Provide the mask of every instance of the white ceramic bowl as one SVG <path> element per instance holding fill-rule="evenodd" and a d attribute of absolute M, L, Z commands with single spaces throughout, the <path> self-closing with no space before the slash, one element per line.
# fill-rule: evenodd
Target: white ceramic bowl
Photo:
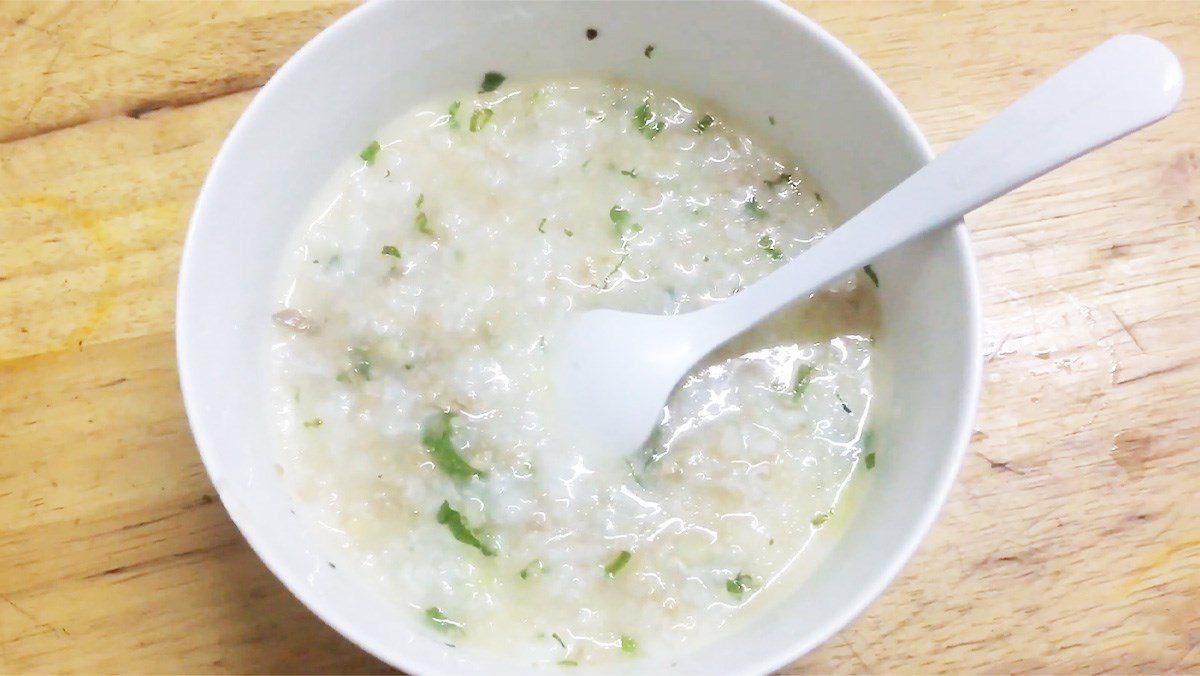
<path fill-rule="evenodd" d="M 714 102 L 800 161 L 843 216 L 852 214 L 927 161 L 932 153 L 904 109 L 876 76 L 842 44 L 782 3 L 763 0 L 749 3 L 505 3 L 375 2 L 356 9 L 299 51 L 259 93 L 225 142 L 198 199 L 183 254 L 177 309 L 178 361 L 186 407 L 204 463 L 230 515 L 267 566 L 317 615 L 355 643 L 398 668 L 421 673 L 479 672 L 484 656 L 444 646 L 350 575 L 328 568 L 306 527 L 290 510 L 293 498 L 274 468 L 274 430 L 266 401 L 267 331 L 275 300 L 270 294 L 288 241 L 312 195 L 348 153 L 356 152 L 388 120 L 435 92 L 470 88 L 490 69 L 521 79 L 581 73 L 627 78 L 682 91 Z M 882 282 L 884 370 L 894 392 L 874 478 L 852 523 L 812 576 L 729 639 L 698 647 L 669 664 L 630 661 L 622 673 L 753 673 L 780 668 L 836 633 L 883 590 L 924 537 L 949 491 L 968 440 L 981 377 L 979 300 L 966 233 L 961 225 L 913 244 L 875 264 Z M 485 662 L 488 674 L 523 669 L 494 660 Z M 651 59 L 642 54 L 647 44 L 656 45 Z M 587 28 L 599 30 L 595 40 L 585 39 Z"/>

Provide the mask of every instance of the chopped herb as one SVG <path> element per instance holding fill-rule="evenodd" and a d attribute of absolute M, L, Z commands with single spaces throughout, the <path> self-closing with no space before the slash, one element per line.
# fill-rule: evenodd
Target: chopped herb
<path fill-rule="evenodd" d="M 573 237 L 574 232 L 569 229 L 565 228 L 564 227 L 564 232 L 567 237 Z"/>
<path fill-rule="evenodd" d="M 743 205 L 745 209 L 753 218 L 760 219 L 768 216 L 766 211 L 757 201 L 755 197 L 750 197 L 752 198 Z"/>
<path fill-rule="evenodd" d="M 303 424 L 305 428 L 316 428 L 320 427 L 323 423 L 322 418 L 315 418 L 305 421 Z"/>
<path fill-rule="evenodd" d="M 652 139 L 666 127 L 666 122 L 653 113 L 650 108 L 649 101 L 645 100 L 634 112 L 634 121 L 639 132 L 648 139 Z"/>
<path fill-rule="evenodd" d="M 812 526 L 816 527 L 820 527 L 826 523 L 829 519 L 831 515 L 830 513 L 822 512 L 818 512 L 812 517 L 811 522 Z"/>
<path fill-rule="evenodd" d="M 434 233 L 431 227 L 429 226 L 427 214 L 423 211 L 419 211 L 415 218 L 415 224 L 418 231 L 424 234 L 433 235 Z"/>
<path fill-rule="evenodd" d="M 634 654 L 637 650 L 637 641 L 631 637 L 622 635 L 620 639 L 620 646 L 622 651 L 628 654 Z"/>
<path fill-rule="evenodd" d="M 338 383 L 349 384 L 351 381 L 351 379 L 348 371 L 343 371 L 336 376 L 335 379 Z"/>
<path fill-rule="evenodd" d="M 455 629 L 462 629 L 462 623 L 450 620 L 440 608 L 435 606 L 425 609 L 424 614 L 428 622 L 437 630 L 441 632 L 446 632 Z"/>
<path fill-rule="evenodd" d="M 460 454 L 452 439 L 453 429 L 452 421 L 455 414 L 448 412 L 443 412 L 435 416 L 427 422 L 422 438 L 422 443 L 428 450 L 438 468 L 456 480 L 464 480 L 474 477 L 485 477 L 485 473 L 472 467 Z"/>
<path fill-rule="evenodd" d="M 768 116 L 769 123 L 773 126 L 776 124 L 776 119 L 772 116 Z"/>
<path fill-rule="evenodd" d="M 461 101 L 455 101 L 450 104 L 448 111 L 449 118 L 448 122 L 448 126 L 455 129 L 460 128 L 461 125 L 457 118 L 457 115 L 461 106 Z"/>
<path fill-rule="evenodd" d="M 371 380 L 372 362 L 370 356 L 364 348 L 353 348 L 351 351 L 352 360 L 351 361 L 351 370 L 365 380 Z"/>
<path fill-rule="evenodd" d="M 544 234 L 545 232 L 545 225 L 548 219 L 546 218 L 542 218 L 538 226 L 538 231 Z"/>
<path fill-rule="evenodd" d="M 693 129 L 695 133 L 700 134 L 704 133 L 716 120 L 710 114 L 706 114 L 699 119 Z"/>
<path fill-rule="evenodd" d="M 535 576 L 541 573 L 544 567 L 540 559 L 535 559 L 520 571 L 519 575 L 521 579 L 526 580 L 532 575 Z"/>
<path fill-rule="evenodd" d="M 774 188 L 785 183 L 790 185 L 792 180 L 792 175 L 789 173 L 781 173 L 778 178 L 764 181 L 765 185 L 771 188 Z"/>
<path fill-rule="evenodd" d="M 484 543 L 468 526 L 460 513 L 452 508 L 445 500 L 437 512 L 437 522 L 447 526 L 454 538 L 460 542 L 479 549 L 486 556 L 496 556 L 496 550 Z"/>
<path fill-rule="evenodd" d="M 817 203 L 821 203 L 824 201 L 820 192 L 814 192 L 814 198 Z"/>
<path fill-rule="evenodd" d="M 618 205 L 614 205 L 610 210 L 609 216 L 611 221 L 614 225 L 614 231 L 619 237 L 623 237 L 630 233 L 640 232 L 643 228 L 638 224 L 632 222 L 630 213 Z"/>
<path fill-rule="evenodd" d="M 865 273 L 870 279 L 876 287 L 879 287 L 879 280 L 877 275 L 870 264 L 868 264 L 862 268 Z"/>
<path fill-rule="evenodd" d="M 401 255 L 397 247 L 390 245 L 385 245 L 381 251 L 382 255 L 391 256 L 397 258 L 401 258 Z"/>
<path fill-rule="evenodd" d="M 588 40 L 594 40 L 598 35 L 598 31 L 593 28 L 589 28 L 585 31 L 585 35 Z"/>
<path fill-rule="evenodd" d="M 373 164 L 381 148 L 381 147 L 378 141 L 373 141 L 361 151 L 360 156 L 368 165 Z"/>
<path fill-rule="evenodd" d="M 783 254 L 774 241 L 770 236 L 764 235 L 759 239 L 758 244 L 759 248 L 763 250 L 772 260 L 778 260 L 782 258 Z"/>
<path fill-rule="evenodd" d="M 643 52 L 646 58 L 651 58 L 652 53 L 655 49 L 655 45 L 651 44 L 646 46 Z"/>
<path fill-rule="evenodd" d="M 637 178 L 638 174 L 636 168 L 629 170 L 622 170 L 620 173 L 623 175 L 633 178 Z"/>
<path fill-rule="evenodd" d="M 473 112 L 469 122 L 469 128 L 471 132 L 478 132 L 488 123 L 493 116 L 494 112 L 491 108 L 482 108 Z"/>
<path fill-rule="evenodd" d="M 574 667 L 579 665 L 578 661 L 569 659 L 563 659 L 558 661 L 558 665 L 563 666 L 567 666 Z"/>
<path fill-rule="evenodd" d="M 753 579 L 749 574 L 740 573 L 734 578 L 727 580 L 726 585 L 727 591 L 732 594 L 740 595 L 752 588 Z"/>
<path fill-rule="evenodd" d="M 506 78 L 503 74 L 496 72 L 487 72 L 484 76 L 481 83 L 481 92 L 490 92 L 495 90 L 504 82 Z"/>
<path fill-rule="evenodd" d="M 551 636 L 559 643 L 562 648 L 566 649 L 567 647 L 565 643 L 560 636 L 556 633 L 552 633 Z"/>
<path fill-rule="evenodd" d="M 420 193 L 415 203 L 415 208 L 420 209 L 423 205 L 425 200 L 424 193 Z"/>
<path fill-rule="evenodd" d="M 792 395 L 793 401 L 799 401 L 803 396 L 810 383 L 813 374 L 815 370 L 813 366 L 809 365 L 801 365 L 797 371 L 795 382 L 792 388 Z"/>
<path fill-rule="evenodd" d="M 613 578 L 625 567 L 631 558 L 632 554 L 628 551 L 623 550 L 609 563 L 605 566 L 604 570 L 608 577 Z"/>
<path fill-rule="evenodd" d="M 871 452 L 867 453 L 864 459 L 865 468 L 868 470 L 874 469 L 876 462 L 876 452 Z"/>
<path fill-rule="evenodd" d="M 835 393 L 835 395 L 840 404 L 842 409 L 848 414 L 852 414 L 852 411 L 848 405 L 840 395 L 840 393 Z"/>

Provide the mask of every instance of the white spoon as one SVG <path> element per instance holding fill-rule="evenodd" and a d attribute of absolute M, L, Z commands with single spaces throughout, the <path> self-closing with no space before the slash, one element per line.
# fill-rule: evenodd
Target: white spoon
<path fill-rule="evenodd" d="M 589 436 L 595 451 L 623 455 L 640 448 L 658 423 L 669 394 L 686 373 L 708 353 L 796 299 L 804 298 L 908 241 L 954 223 L 966 213 L 1072 159 L 1165 117 L 1175 108 L 1182 91 L 1182 73 L 1176 57 L 1161 43 L 1139 35 L 1114 36 L 1043 83 L 968 137 L 942 154 L 800 255 L 736 295 L 700 310 L 671 317 L 602 310 L 570 316 L 555 349 L 555 385 L 565 421 Z"/>

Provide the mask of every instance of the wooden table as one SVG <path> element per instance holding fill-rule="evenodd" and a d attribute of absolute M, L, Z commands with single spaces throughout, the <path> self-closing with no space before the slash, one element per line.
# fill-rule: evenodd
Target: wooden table
<path fill-rule="evenodd" d="M 986 300 L 986 384 L 976 433 L 958 485 L 930 538 L 886 594 L 846 630 L 794 666 L 796 671 L 1200 671 L 1200 131 L 1200 3 L 977 4 L 942 1 L 924 3 L 798 4 L 873 65 L 908 106 L 936 146 L 944 148 L 1050 72 L 1112 33 L 1137 31 L 1162 39 L 1181 56 L 1191 83 L 1175 117 L 1050 175 L 976 213 L 970 220 Z M 219 143 L 262 82 L 299 46 L 350 6 L 285 2 L 132 4 L 120 1 L 100 4 L 0 4 L 0 671 L 149 672 L 378 672 L 387 668 L 328 629 L 291 597 L 256 559 L 215 500 L 189 433 L 179 395 L 172 339 L 174 285 L 180 249 L 193 199 Z"/>

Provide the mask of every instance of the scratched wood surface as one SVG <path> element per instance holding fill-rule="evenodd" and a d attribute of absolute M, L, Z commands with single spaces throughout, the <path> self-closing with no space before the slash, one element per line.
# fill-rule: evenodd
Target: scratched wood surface
<path fill-rule="evenodd" d="M 956 2 L 835 4 L 800 2 L 799 6 L 851 46 L 891 85 L 938 148 L 961 136 L 1058 66 L 1113 33 L 1137 31 L 1162 39 L 1181 55 L 1191 84 L 1180 111 L 1172 119 L 1059 171 L 981 210 L 970 219 L 986 305 L 986 383 L 976 433 L 958 485 L 928 541 L 888 591 L 861 618 L 790 670 L 808 672 L 1200 671 L 1200 172 L 1200 3 L 977 4 Z M 190 436 L 179 396 L 172 341 L 174 283 L 187 217 L 211 157 L 254 91 L 288 55 L 350 6 L 291 2 L 134 4 L 0 3 L 0 672 L 379 672 L 387 669 L 314 619 L 259 563 L 213 498 Z"/>

